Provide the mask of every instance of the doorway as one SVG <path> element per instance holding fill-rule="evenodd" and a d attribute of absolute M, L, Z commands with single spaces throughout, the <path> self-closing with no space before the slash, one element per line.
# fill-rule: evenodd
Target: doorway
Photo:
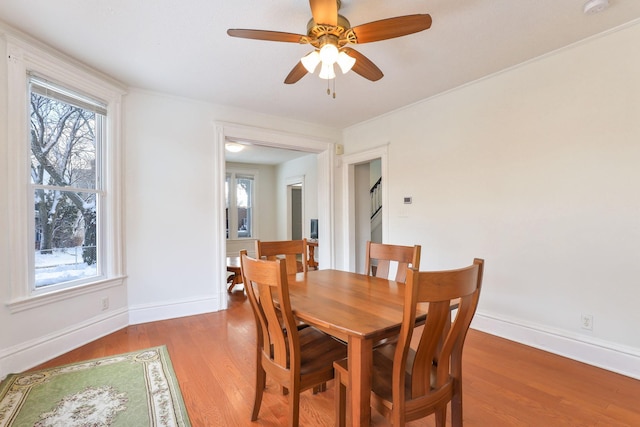
<path fill-rule="evenodd" d="M 381 183 L 386 182 L 388 150 L 388 145 L 370 150 L 343 156 L 343 206 L 346 223 L 344 240 L 345 244 L 345 265 L 342 267 L 350 271 L 363 272 L 367 240 L 384 242 L 388 241 L 388 191 L 385 185 L 379 184 L 376 197 L 381 207 L 376 216 L 372 216 L 372 206 L 371 191 L 379 178 Z"/>
<path fill-rule="evenodd" d="M 305 223 L 304 214 L 304 177 L 300 177 L 293 180 L 289 179 L 287 185 L 287 235 L 290 240 L 301 240 L 304 235 L 304 230 L 303 228 Z"/>
<path fill-rule="evenodd" d="M 383 207 L 381 201 L 382 184 L 381 179 L 381 159 L 377 158 L 367 162 L 358 164 L 354 166 L 354 203 L 356 220 L 354 225 L 355 227 L 355 254 L 356 272 L 365 272 L 366 250 L 366 242 L 370 241 L 378 243 L 382 243 L 382 225 Z"/>
<path fill-rule="evenodd" d="M 225 143 L 231 141 L 248 141 L 257 145 L 315 153 L 317 158 L 318 187 L 317 191 L 318 203 L 318 216 L 324 225 L 319 232 L 323 243 L 318 249 L 319 261 L 331 269 L 335 264 L 333 226 L 334 193 L 331 187 L 333 180 L 335 156 L 335 142 L 320 138 L 255 127 L 222 122 L 214 122 L 213 178 L 217 184 L 214 188 L 212 213 L 214 248 L 214 258 L 211 266 L 215 271 L 219 271 L 219 281 L 216 285 L 219 293 L 219 305 L 223 308 L 227 305 L 226 291 L 226 257 L 225 226 Z"/>

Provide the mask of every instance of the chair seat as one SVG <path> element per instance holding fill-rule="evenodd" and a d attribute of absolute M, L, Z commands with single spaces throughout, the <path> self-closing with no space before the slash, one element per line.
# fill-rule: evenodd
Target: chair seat
<path fill-rule="evenodd" d="M 311 372 L 326 371 L 330 378 L 333 378 L 333 361 L 347 357 L 347 347 L 342 343 L 327 335 L 313 327 L 306 327 L 299 330 L 299 334 L 301 355 L 301 374 L 304 375 Z"/>
<path fill-rule="evenodd" d="M 372 391 L 383 399 L 392 400 L 392 379 L 393 359 L 396 346 L 396 342 L 383 345 L 375 349 L 373 353 L 373 362 Z M 412 382 L 410 368 L 413 364 L 415 356 L 415 351 L 410 348 L 410 353 L 407 358 L 407 366 L 405 376 L 405 397 L 411 398 L 411 390 Z M 341 380 L 343 384 L 348 384 L 348 359 L 345 358 L 334 362 L 334 369 L 340 371 L 341 375 Z M 435 387 L 435 365 L 432 369 L 431 386 Z"/>
<path fill-rule="evenodd" d="M 396 348 L 396 342 L 384 345 L 377 348 L 373 354 L 373 378 L 372 389 L 374 393 L 386 400 L 392 401 L 392 385 L 393 359 Z M 407 399 L 412 399 L 412 381 L 411 368 L 414 364 L 416 353 L 414 349 L 409 349 L 405 371 L 405 395 Z M 436 367 L 432 365 L 431 374 L 431 387 L 434 388 L 435 384 Z"/>

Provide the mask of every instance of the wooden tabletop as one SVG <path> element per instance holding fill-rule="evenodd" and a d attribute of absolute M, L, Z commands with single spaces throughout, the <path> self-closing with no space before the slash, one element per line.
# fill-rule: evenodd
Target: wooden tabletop
<path fill-rule="evenodd" d="M 393 281 L 355 273 L 336 270 L 319 270 L 306 273 L 298 273 L 294 278 L 290 275 L 289 288 L 291 303 L 294 314 L 302 320 L 329 332 L 333 335 L 345 340 L 347 336 L 354 335 L 366 339 L 379 339 L 398 332 L 402 319 L 404 299 L 404 285 Z"/>
<path fill-rule="evenodd" d="M 242 283 L 240 256 L 232 256 L 227 258 L 227 271 L 233 274 L 227 278 L 228 286 L 227 291 L 231 292 L 236 285 Z"/>

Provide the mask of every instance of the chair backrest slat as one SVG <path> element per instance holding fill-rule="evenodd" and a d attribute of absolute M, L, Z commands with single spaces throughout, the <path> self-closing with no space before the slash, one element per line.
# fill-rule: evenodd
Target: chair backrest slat
<path fill-rule="evenodd" d="M 368 241 L 366 246 L 365 269 L 365 274 L 390 279 L 389 274 L 392 261 L 397 263 L 397 269 L 395 277 L 392 279 L 398 282 L 405 282 L 408 269 L 410 268 L 419 269 L 421 245 L 409 246 L 393 245 L 380 243 L 376 243 Z M 375 267 L 375 274 L 373 272 Z"/>

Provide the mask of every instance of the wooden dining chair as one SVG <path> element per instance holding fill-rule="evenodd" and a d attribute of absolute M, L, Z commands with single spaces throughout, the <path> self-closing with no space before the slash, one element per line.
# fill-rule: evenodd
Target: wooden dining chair
<path fill-rule="evenodd" d="M 256 240 L 255 245 L 256 258 L 270 260 L 283 259 L 286 265 L 287 274 L 294 274 L 298 272 L 308 272 L 308 266 L 306 262 L 307 250 L 307 242 L 305 238 L 300 240 L 266 241 Z M 307 326 L 303 321 L 297 321 L 298 327 L 300 329 Z M 317 390 L 324 390 L 324 385 Z"/>
<path fill-rule="evenodd" d="M 365 274 L 405 283 L 408 269 L 412 268 L 419 269 L 421 252 L 421 245 L 407 246 L 378 243 L 367 241 L 366 247 L 365 270 Z M 375 343 L 374 348 L 393 342 L 398 337 L 389 337 Z M 392 263 L 397 263 L 397 269 L 395 277 L 389 277 Z"/>
<path fill-rule="evenodd" d="M 421 248 L 421 245 L 410 246 L 406 246 L 377 243 L 367 241 L 366 247 L 365 268 L 365 274 L 394 280 L 398 282 L 405 282 L 408 268 L 419 269 Z M 389 277 L 390 269 L 392 262 L 397 263 L 397 271 L 394 279 Z"/>
<path fill-rule="evenodd" d="M 346 357 L 347 349 L 345 345 L 313 327 L 309 327 L 299 330 L 292 312 L 289 296 L 287 273 L 284 260 L 259 260 L 248 257 L 245 251 L 241 251 L 241 268 L 247 294 L 256 319 L 257 331 L 257 347 L 255 391 L 254 405 L 251 420 L 257 420 L 266 383 L 267 375 L 287 391 L 289 402 L 289 426 L 297 427 L 299 423 L 299 401 L 301 392 L 324 384 L 334 377 L 333 361 Z"/>
<path fill-rule="evenodd" d="M 256 252 L 256 258 L 261 259 L 275 260 L 282 257 L 285 261 L 288 274 L 294 274 L 297 272 L 308 272 L 307 257 L 307 243 L 305 238 L 300 240 L 266 241 L 256 240 L 255 244 Z"/>
<path fill-rule="evenodd" d="M 445 427 L 447 406 L 451 401 L 452 427 L 463 427 L 462 406 L 462 354 L 464 342 L 471 322 L 477 307 L 483 277 L 484 261 L 476 258 L 471 266 L 456 270 L 429 272 L 419 272 L 413 268 L 408 271 L 402 322 L 398 340 L 393 343 L 376 349 L 373 353 L 372 390 L 371 396 L 372 407 L 383 415 L 395 426 L 404 426 L 406 422 L 421 418 L 435 413 L 437 427 Z M 348 383 L 347 359 L 334 363 L 336 384 L 336 426 L 344 426 L 346 410 L 346 387 Z M 420 303 L 428 303 L 428 312 L 423 329 L 415 328 L 416 314 Z M 413 334 L 421 331 L 414 341 L 418 345 L 411 346 Z M 453 320 L 450 315 L 452 307 L 456 307 Z"/>

